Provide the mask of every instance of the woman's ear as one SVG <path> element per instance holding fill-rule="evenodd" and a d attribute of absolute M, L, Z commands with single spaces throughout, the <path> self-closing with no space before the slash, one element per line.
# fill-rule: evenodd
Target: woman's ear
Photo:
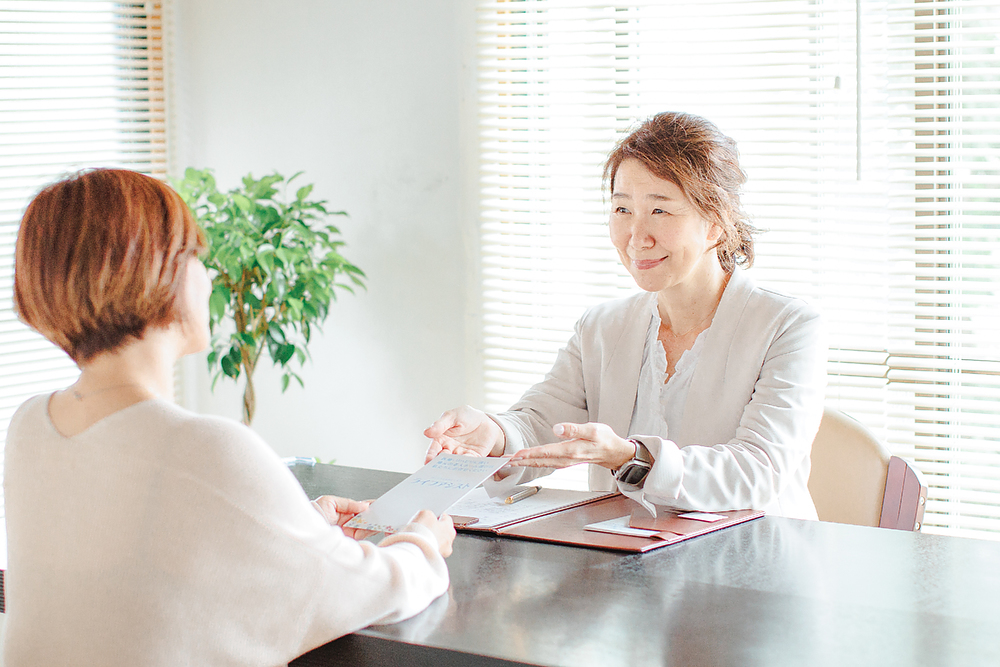
<path fill-rule="evenodd" d="M 721 222 L 708 222 L 708 233 L 707 237 L 708 241 L 716 245 L 720 244 L 724 235 L 724 229 Z"/>

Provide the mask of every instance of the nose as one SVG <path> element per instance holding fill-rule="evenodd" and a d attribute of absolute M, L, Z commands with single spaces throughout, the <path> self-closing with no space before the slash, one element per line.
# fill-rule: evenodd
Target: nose
<path fill-rule="evenodd" d="M 648 222 L 643 215 L 635 215 L 632 220 L 629 242 L 630 247 L 636 250 L 645 250 L 655 246 L 655 241 L 649 232 Z"/>

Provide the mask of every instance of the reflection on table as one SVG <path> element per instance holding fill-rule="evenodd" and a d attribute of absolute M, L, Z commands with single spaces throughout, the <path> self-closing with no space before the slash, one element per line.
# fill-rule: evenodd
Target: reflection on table
<path fill-rule="evenodd" d="M 479 535 L 459 535 L 449 562 L 451 590 L 419 616 L 395 625 L 370 627 L 302 656 L 292 665 L 501 665 L 518 664 L 579 666 L 654 665 L 935 665 L 1000 665 L 1000 642 L 993 638 L 1000 625 L 1000 543 L 816 522 L 767 517 L 642 555 L 633 555 Z M 363 498 L 375 498 L 404 477 L 399 474 L 316 464 L 291 468 L 311 497 L 327 493 Z"/>

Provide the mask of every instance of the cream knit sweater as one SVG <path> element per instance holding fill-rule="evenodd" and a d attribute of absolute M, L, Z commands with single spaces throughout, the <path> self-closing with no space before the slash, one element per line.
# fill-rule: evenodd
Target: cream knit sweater
<path fill-rule="evenodd" d="M 448 573 L 432 532 L 416 524 L 376 545 L 346 537 L 339 528 L 330 526 L 312 506 L 295 479 L 270 448 L 248 428 L 226 419 L 194 415 L 166 401 L 140 402 L 110 416 L 70 439 L 55 430 L 47 414 L 48 395 L 32 398 L 17 411 L 7 435 L 5 483 L 9 559 L 6 577 L 6 634 L 3 655 L 6 667 L 58 665 L 281 665 L 315 647 L 374 622 L 393 622 L 416 614 L 448 588 Z"/>

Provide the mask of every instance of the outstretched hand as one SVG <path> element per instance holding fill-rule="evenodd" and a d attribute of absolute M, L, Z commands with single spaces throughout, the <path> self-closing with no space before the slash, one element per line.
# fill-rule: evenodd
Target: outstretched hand
<path fill-rule="evenodd" d="M 339 526 L 347 536 L 357 539 L 362 539 L 375 533 L 365 530 L 345 527 L 344 525 L 358 514 L 368 509 L 371 501 L 359 501 L 330 495 L 326 495 L 313 500 L 312 504 L 331 525 Z"/>
<path fill-rule="evenodd" d="M 510 466 L 562 468 L 582 463 L 593 463 L 615 471 L 630 460 L 635 453 L 635 446 L 629 441 L 618 436 L 608 425 L 600 423 L 560 423 L 553 426 L 553 433 L 563 439 L 559 442 L 522 449 L 513 455 L 509 463 Z"/>
<path fill-rule="evenodd" d="M 425 463 L 430 461 L 442 451 L 460 455 L 497 456 L 502 455 L 505 440 L 503 432 L 499 425 L 482 411 L 468 406 L 464 406 L 444 412 L 440 418 L 424 431 L 424 435 L 432 440 L 426 454 Z"/>

